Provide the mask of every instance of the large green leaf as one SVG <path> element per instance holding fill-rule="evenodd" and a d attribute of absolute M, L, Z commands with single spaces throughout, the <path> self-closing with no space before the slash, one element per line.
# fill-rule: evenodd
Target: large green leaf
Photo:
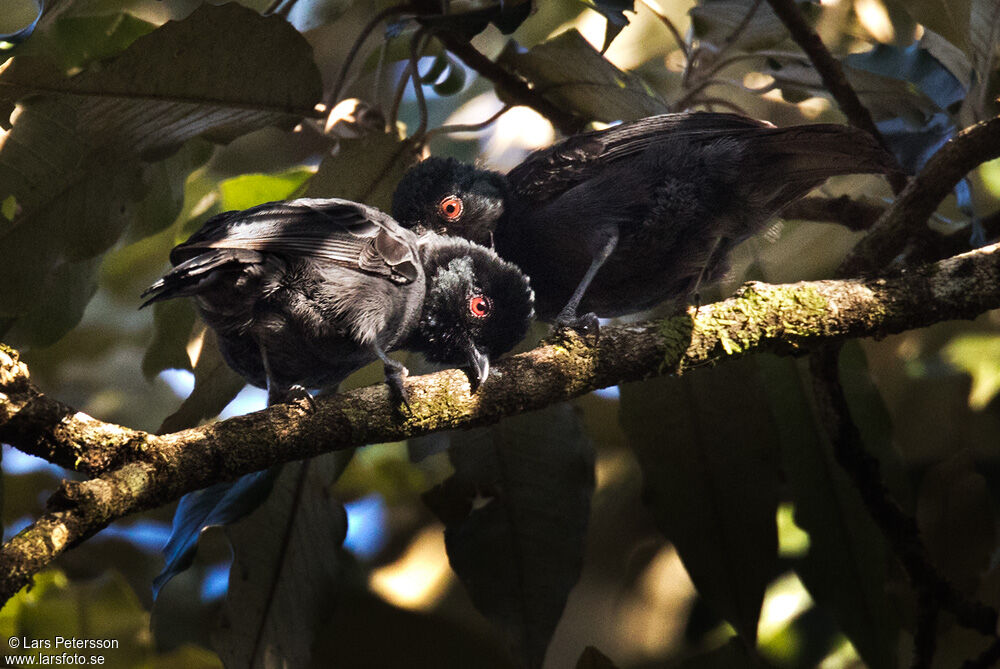
<path fill-rule="evenodd" d="M 513 652 L 528 668 L 540 667 L 570 592 L 580 576 L 593 482 L 593 453 L 573 406 L 562 404 L 507 419 L 495 426 L 452 434 L 450 456 L 456 474 L 424 496 L 427 502 L 446 525 L 445 538 L 450 564 L 465 586 L 477 608 L 499 629 Z"/>
<path fill-rule="evenodd" d="M 145 159 L 162 158 L 197 134 L 223 140 L 271 124 L 291 125 L 310 113 L 320 94 L 320 80 L 307 43 L 290 25 L 276 17 L 266 18 L 232 3 L 221 7 L 204 5 L 183 21 L 168 23 L 136 41 L 119 56 L 69 78 L 42 56 L 17 56 L 0 73 L 0 105 L 20 101 L 10 130 L 0 143 L 0 202 L 12 197 L 16 204 L 14 220 L 0 231 L 0 285 L 0 314 L 11 318 L 23 314 L 56 287 L 47 276 L 58 265 L 88 259 L 108 249 L 142 210 L 137 205 L 158 178 L 148 173 Z M 172 218 L 165 216 L 150 227 L 161 227 Z"/>
<path fill-rule="evenodd" d="M 607 122 L 618 120 L 627 121 L 669 111 L 665 103 L 657 97 L 643 81 L 634 75 L 621 71 L 606 59 L 576 30 L 571 30 L 521 53 L 513 40 L 498 58 L 500 63 L 526 79 L 540 92 L 560 107 L 574 112 L 586 118 Z M 501 89 L 498 94 L 504 96 Z"/>
<path fill-rule="evenodd" d="M 887 544 L 865 508 L 860 496 L 834 458 L 829 444 L 820 430 L 794 360 L 761 355 L 759 362 L 766 381 L 763 388 L 778 420 L 782 460 L 795 509 L 796 523 L 809 534 L 810 546 L 807 555 L 796 562 L 795 568 L 817 605 L 829 611 L 871 669 L 888 669 L 895 667 L 900 623 L 895 604 L 887 592 L 888 569 L 890 556 Z"/>
<path fill-rule="evenodd" d="M 347 516 L 341 504 L 328 493 L 350 458 L 350 452 L 338 452 L 285 466 L 268 499 L 256 512 L 225 530 L 234 547 L 234 560 L 230 572 L 229 589 L 219 629 L 214 637 L 214 645 L 227 666 L 252 668 L 281 666 L 300 667 L 307 665 L 322 622 L 335 608 L 341 569 L 340 551 L 347 529 Z"/>
<path fill-rule="evenodd" d="M 658 526 L 676 548 L 699 593 L 752 644 L 756 638 L 758 618 L 766 587 L 777 572 L 777 544 L 776 517 L 779 495 L 777 436 L 754 361 L 749 359 L 710 369 L 692 371 L 680 378 L 663 378 L 622 386 L 621 421 L 643 471 L 647 503 Z"/>

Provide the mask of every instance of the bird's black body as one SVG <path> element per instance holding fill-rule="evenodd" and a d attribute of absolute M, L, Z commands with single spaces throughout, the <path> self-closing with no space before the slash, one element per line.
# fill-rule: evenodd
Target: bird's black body
<path fill-rule="evenodd" d="M 463 236 L 483 244 L 493 243 L 500 256 L 517 264 L 531 277 L 540 317 L 566 324 L 574 323 L 578 308 L 608 318 L 649 308 L 665 300 L 688 296 L 700 282 L 717 278 L 726 270 L 725 257 L 736 244 L 757 232 L 785 206 L 835 174 L 888 172 L 889 158 L 869 135 L 845 126 L 821 124 L 782 128 L 734 114 L 685 113 L 657 116 L 571 137 L 549 148 L 532 153 L 506 176 L 446 159 L 429 159 L 411 170 L 397 188 L 392 211 L 401 225 Z M 439 205 L 450 197 L 474 201 L 474 207 L 463 207 L 450 200 L 448 212 Z M 460 214 L 455 221 L 445 214 L 457 209 Z"/>
<path fill-rule="evenodd" d="M 399 347 L 422 352 L 435 363 L 471 363 L 478 376 L 486 377 L 489 356 L 509 351 L 524 335 L 532 314 L 531 291 L 523 274 L 489 250 L 462 240 L 428 234 L 419 237 L 376 209 L 344 200 L 301 199 L 287 203 L 278 202 L 216 216 L 170 254 L 175 268 L 146 292 L 150 302 L 182 296 L 193 296 L 202 318 L 217 333 L 221 352 L 230 366 L 255 386 L 269 387 L 269 401 L 281 401 L 296 387 L 314 388 L 334 385 L 365 364 L 381 358 L 386 365 L 387 380 L 401 393 L 404 367 L 384 354 Z M 486 315 L 469 312 L 472 298 L 490 301 Z"/>

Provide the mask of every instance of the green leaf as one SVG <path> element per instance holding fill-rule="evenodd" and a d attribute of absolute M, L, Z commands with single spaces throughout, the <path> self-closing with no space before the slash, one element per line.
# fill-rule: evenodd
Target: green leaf
<path fill-rule="evenodd" d="M 424 499 L 446 526 L 445 541 L 450 563 L 476 606 L 500 631 L 514 655 L 530 668 L 540 667 L 570 591 L 580 576 L 593 484 L 593 449 L 571 404 L 561 404 L 507 419 L 495 426 L 451 434 L 450 456 L 456 474 L 426 494 Z"/>
<path fill-rule="evenodd" d="M 765 380 L 763 389 L 776 415 L 780 438 L 782 461 L 795 509 L 795 522 L 809 534 L 810 546 L 808 554 L 795 563 L 796 570 L 817 605 L 828 610 L 871 669 L 889 669 L 895 667 L 900 623 L 896 604 L 887 593 L 889 548 L 867 511 L 857 491 L 834 459 L 830 446 L 819 426 L 794 360 L 772 356 L 760 356 L 759 361 Z"/>
<path fill-rule="evenodd" d="M 336 452 L 285 466 L 268 499 L 259 509 L 240 522 L 225 529 L 235 551 L 228 591 L 219 628 L 213 638 L 214 645 L 227 667 L 267 666 L 306 666 L 323 621 L 333 611 L 341 577 L 340 555 L 347 528 L 347 516 L 341 504 L 329 495 L 329 490 L 349 461 L 351 452 Z"/>
<path fill-rule="evenodd" d="M 154 30 L 158 26 L 127 13 L 112 13 L 90 16 L 61 16 L 53 22 L 49 29 L 37 31 L 18 51 L 18 56 L 39 56 L 48 59 L 63 72 L 70 72 L 95 61 L 107 58 L 122 51 L 138 38 Z"/>
<path fill-rule="evenodd" d="M 408 168 L 417 162 L 417 155 L 414 147 L 403 139 L 399 132 L 384 133 L 373 131 L 359 138 L 341 140 L 338 151 L 324 159 L 316 173 L 310 181 L 305 194 L 310 197 L 336 197 L 365 203 L 388 212 L 391 208 L 392 195 L 396 185 Z"/>
<path fill-rule="evenodd" d="M 607 122 L 618 120 L 628 121 L 669 111 L 665 103 L 657 97 L 645 83 L 634 75 L 621 71 L 602 56 L 574 29 L 563 33 L 522 53 L 518 52 L 518 46 L 512 40 L 498 58 L 498 62 L 523 77 L 555 104 L 589 119 Z M 497 92 L 503 99 L 503 90 Z"/>
<path fill-rule="evenodd" d="M 621 387 L 621 421 L 643 472 L 646 500 L 658 527 L 675 546 L 699 593 L 750 642 L 754 644 L 765 588 L 777 572 L 777 544 L 776 517 L 780 486 L 775 429 L 753 359 L 746 359 L 712 369 L 694 370 L 679 378 L 661 378 Z"/>
<path fill-rule="evenodd" d="M 224 180 L 219 183 L 220 203 L 223 210 L 242 210 L 264 203 L 297 197 L 303 189 L 305 182 L 313 175 L 313 171 L 305 168 L 295 168 L 276 174 L 247 174 Z"/>
<path fill-rule="evenodd" d="M 5 606 L 0 616 L 0 628 L 11 636 L 54 641 L 56 637 L 95 639 L 114 639 L 119 643 L 119 648 L 92 653 L 103 655 L 108 666 L 141 666 L 152 654 L 148 633 L 149 615 L 142 607 L 134 592 L 117 572 L 112 571 L 97 579 L 82 583 L 71 583 L 61 571 L 49 570 L 34 576 L 33 587 L 23 589 Z M 27 653 L 36 657 L 43 655 L 52 656 L 48 663 L 52 664 L 66 650 L 54 647 Z"/>
<path fill-rule="evenodd" d="M 158 434 L 165 434 L 197 426 L 203 420 L 216 416 L 238 394 L 247 382 L 227 365 L 218 349 L 215 332 L 203 325 L 192 335 L 188 348 L 195 351 L 193 368 L 195 379 L 194 389 L 177 410 L 165 419 L 158 430 Z"/>
<path fill-rule="evenodd" d="M 44 292 L 32 306 L 15 324 L 5 336 L 8 342 L 17 347 L 28 346 L 47 346 L 53 344 L 79 323 L 90 300 L 97 290 L 95 277 L 100 263 L 95 258 L 78 262 L 65 263 L 55 268 L 47 278 Z"/>
<path fill-rule="evenodd" d="M 978 333 L 968 333 L 954 336 L 942 350 L 943 357 L 949 364 L 966 373 L 973 379 L 968 399 L 969 407 L 975 410 L 984 410 L 1000 390 L 1000 337 L 992 334 Z"/>
<path fill-rule="evenodd" d="M 265 17 L 234 4 L 217 7 L 205 4 L 183 21 L 171 22 L 137 40 L 116 58 L 69 78 L 40 58 L 18 57 L 0 73 L 0 104 L 22 100 L 0 151 L 0 202 L 13 195 L 18 206 L 17 216 L 0 235 L 0 281 L 5 289 L 0 296 L 0 315 L 14 317 L 25 313 L 43 298 L 46 291 L 62 288 L 48 281 L 48 273 L 60 264 L 97 256 L 115 243 L 136 215 L 136 202 L 148 194 L 150 179 L 140 158 L 165 157 L 185 141 L 200 134 L 223 140 L 271 124 L 291 125 L 310 112 L 321 92 L 319 76 L 306 41 L 279 17 Z"/>

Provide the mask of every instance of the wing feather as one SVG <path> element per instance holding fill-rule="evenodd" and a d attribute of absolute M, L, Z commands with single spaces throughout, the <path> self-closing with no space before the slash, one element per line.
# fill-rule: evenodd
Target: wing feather
<path fill-rule="evenodd" d="M 322 260 L 344 267 L 382 276 L 398 283 L 412 283 L 419 275 L 418 267 L 419 259 L 413 234 L 399 226 L 392 218 L 373 208 L 346 200 L 330 199 L 301 199 L 288 202 L 273 202 L 240 212 L 226 212 L 211 219 L 186 242 L 172 250 L 171 262 L 179 264 L 210 249 L 238 249 L 277 254 L 288 257 Z"/>

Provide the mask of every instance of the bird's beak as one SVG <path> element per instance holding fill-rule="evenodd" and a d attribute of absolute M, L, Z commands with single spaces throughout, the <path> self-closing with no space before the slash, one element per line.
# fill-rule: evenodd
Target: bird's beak
<path fill-rule="evenodd" d="M 470 343 L 467 349 L 467 353 L 469 357 L 469 363 L 472 370 L 473 384 L 473 388 L 476 389 L 486 380 L 489 374 L 490 365 L 488 355 Z"/>

